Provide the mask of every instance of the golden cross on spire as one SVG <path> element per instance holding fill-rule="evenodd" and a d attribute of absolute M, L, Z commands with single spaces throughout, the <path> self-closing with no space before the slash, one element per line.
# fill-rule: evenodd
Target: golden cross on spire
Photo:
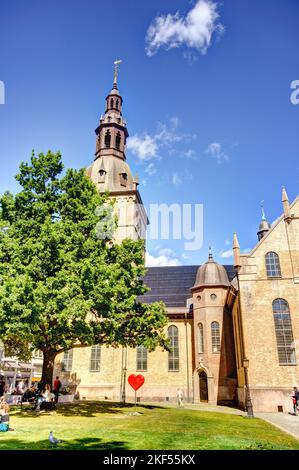
<path fill-rule="evenodd" d="M 117 81 L 119 69 L 119 64 L 122 63 L 122 60 L 118 59 L 117 58 L 114 62 L 114 86 L 117 87 Z"/>

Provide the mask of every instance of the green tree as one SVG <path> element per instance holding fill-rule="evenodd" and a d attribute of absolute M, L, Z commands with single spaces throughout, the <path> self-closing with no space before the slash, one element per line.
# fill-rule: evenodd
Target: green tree
<path fill-rule="evenodd" d="M 22 162 L 17 178 L 22 190 L 14 196 L 8 192 L 3 195 L 0 202 L 0 334 L 7 352 L 23 358 L 29 357 L 34 349 L 42 350 L 44 356 L 42 380 L 47 383 L 52 383 L 54 361 L 57 354 L 70 349 L 95 344 L 106 344 L 114 347 L 143 345 L 151 351 L 158 346 L 168 349 L 168 343 L 163 333 L 167 320 L 164 303 L 144 304 L 138 300 L 147 290 L 141 278 L 146 272 L 144 264 L 144 242 L 126 239 L 120 244 L 114 244 L 108 239 L 99 239 L 96 228 L 99 222 L 105 222 L 104 217 L 109 204 L 106 196 L 99 195 L 94 185 L 87 177 L 84 169 L 77 171 L 69 168 L 63 176 L 63 166 L 60 153 L 32 155 L 30 164 Z"/>

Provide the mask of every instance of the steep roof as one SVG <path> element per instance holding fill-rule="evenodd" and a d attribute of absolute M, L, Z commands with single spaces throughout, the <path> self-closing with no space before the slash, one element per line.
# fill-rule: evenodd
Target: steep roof
<path fill-rule="evenodd" d="M 155 267 L 149 267 L 147 272 L 144 278 L 144 282 L 151 290 L 146 293 L 140 300 L 145 303 L 152 303 L 158 301 L 163 301 L 167 307 L 186 307 L 186 300 L 191 297 L 190 289 L 194 286 L 199 265 L 190 265 L 188 266 Z M 233 265 L 225 265 L 224 267 L 227 273 L 229 280 L 231 281 L 235 275 L 235 270 Z"/>

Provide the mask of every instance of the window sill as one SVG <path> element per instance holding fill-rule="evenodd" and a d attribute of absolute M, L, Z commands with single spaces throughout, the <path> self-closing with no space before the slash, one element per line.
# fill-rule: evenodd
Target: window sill
<path fill-rule="evenodd" d="M 299 365 L 296 363 L 279 363 L 279 366 L 285 366 L 283 367 L 287 366 L 291 366 L 291 367 Z"/>

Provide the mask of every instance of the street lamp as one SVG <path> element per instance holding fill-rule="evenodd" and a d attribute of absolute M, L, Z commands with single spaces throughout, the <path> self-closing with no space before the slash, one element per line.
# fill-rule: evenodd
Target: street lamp
<path fill-rule="evenodd" d="M 246 403 L 247 417 L 250 418 L 254 418 L 253 408 L 251 399 L 249 386 L 248 379 L 248 373 L 249 363 L 249 359 L 245 358 L 243 360 L 243 366 L 245 374 L 245 379 L 246 395 L 245 399 Z"/>

